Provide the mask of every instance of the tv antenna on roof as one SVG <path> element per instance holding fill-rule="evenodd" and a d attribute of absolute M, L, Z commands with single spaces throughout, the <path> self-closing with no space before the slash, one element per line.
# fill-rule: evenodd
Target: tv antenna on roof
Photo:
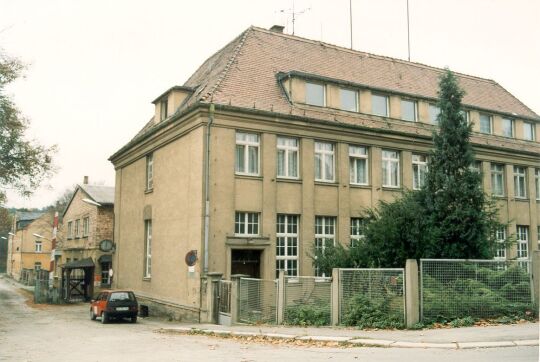
<path fill-rule="evenodd" d="M 295 25 L 296 17 L 305 13 L 310 10 L 312 9 L 310 8 L 305 8 L 301 10 L 297 11 L 295 11 L 295 4 L 294 0 L 292 2 L 292 9 L 283 9 L 278 12 L 280 12 L 288 15 L 292 15 L 292 35 L 295 35 Z"/>

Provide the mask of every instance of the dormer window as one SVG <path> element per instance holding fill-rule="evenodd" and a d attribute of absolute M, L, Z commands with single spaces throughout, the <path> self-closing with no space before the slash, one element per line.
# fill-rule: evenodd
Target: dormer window
<path fill-rule="evenodd" d="M 160 120 L 163 120 L 167 118 L 168 108 L 168 101 L 169 100 L 165 99 L 160 102 Z"/>
<path fill-rule="evenodd" d="M 389 107 L 388 105 L 389 101 L 387 96 L 378 94 L 372 94 L 372 114 L 380 116 L 387 117 L 389 113 L 388 111 Z"/>
<path fill-rule="evenodd" d="M 325 89 L 324 85 L 317 83 L 306 82 L 305 97 L 305 103 L 311 105 L 319 106 L 324 107 L 325 105 Z"/>
<path fill-rule="evenodd" d="M 340 90 L 340 107 L 341 109 L 346 111 L 357 112 L 358 110 L 358 92 L 350 89 L 346 89 L 342 88 Z"/>
<path fill-rule="evenodd" d="M 502 121 L 502 128 L 503 136 L 508 137 L 513 137 L 514 135 L 514 127 L 513 120 L 505 118 L 503 118 Z"/>
<path fill-rule="evenodd" d="M 417 105 L 416 101 L 411 100 L 407 99 L 402 99 L 401 102 L 401 119 L 407 121 L 412 122 L 416 122 L 417 118 Z"/>
<path fill-rule="evenodd" d="M 429 104 L 429 115 L 430 123 L 434 124 L 438 124 L 438 117 L 440 113 L 440 109 L 437 105 L 433 104 Z"/>
<path fill-rule="evenodd" d="M 481 133 L 490 134 L 492 133 L 492 119 L 490 115 L 481 113 L 480 116 L 480 131 Z"/>

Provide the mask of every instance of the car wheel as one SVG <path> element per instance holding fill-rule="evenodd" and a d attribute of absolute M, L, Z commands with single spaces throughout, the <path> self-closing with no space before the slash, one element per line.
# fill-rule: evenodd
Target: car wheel
<path fill-rule="evenodd" d="M 107 313 L 106 312 L 102 312 L 101 319 L 101 323 L 104 324 L 108 323 L 109 321 L 109 317 Z"/>
<path fill-rule="evenodd" d="M 90 311 L 90 319 L 92 320 L 96 320 L 96 316 L 92 308 Z"/>
<path fill-rule="evenodd" d="M 132 316 L 131 319 L 131 323 L 136 323 L 137 321 L 137 316 Z"/>

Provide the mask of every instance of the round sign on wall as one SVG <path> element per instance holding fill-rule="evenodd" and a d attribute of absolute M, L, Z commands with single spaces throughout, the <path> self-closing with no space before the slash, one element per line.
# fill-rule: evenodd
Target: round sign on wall
<path fill-rule="evenodd" d="M 102 240 L 99 245 L 99 249 L 104 252 L 108 252 L 112 250 L 114 246 L 114 244 L 112 240 L 104 239 L 106 240 Z"/>
<path fill-rule="evenodd" d="M 196 250 L 192 250 L 188 252 L 185 257 L 185 261 L 188 266 L 193 266 L 196 264 L 197 258 L 197 252 Z"/>

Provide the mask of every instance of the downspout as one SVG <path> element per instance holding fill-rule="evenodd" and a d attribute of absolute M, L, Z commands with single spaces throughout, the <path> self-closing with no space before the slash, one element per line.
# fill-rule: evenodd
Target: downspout
<path fill-rule="evenodd" d="M 204 258 L 203 271 L 204 275 L 208 274 L 209 252 L 208 253 L 209 237 L 210 206 L 209 184 L 210 164 L 210 143 L 211 127 L 213 123 L 214 119 L 214 114 L 215 108 L 214 104 L 210 104 L 209 109 L 208 121 L 206 135 L 206 153 L 205 176 L 204 174 L 205 182 L 205 205 L 204 228 Z"/>

